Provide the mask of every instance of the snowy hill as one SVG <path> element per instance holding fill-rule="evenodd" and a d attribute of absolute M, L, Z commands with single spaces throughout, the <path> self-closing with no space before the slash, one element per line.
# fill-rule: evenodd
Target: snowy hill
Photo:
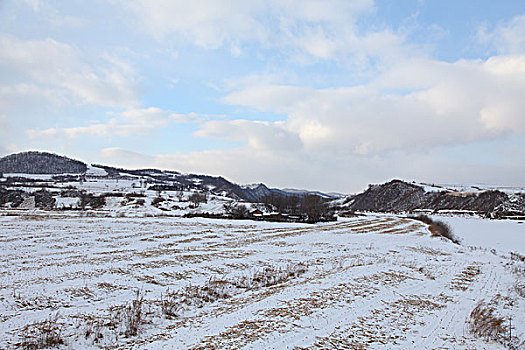
<path fill-rule="evenodd" d="M 473 213 L 493 218 L 514 218 L 521 219 L 525 218 L 525 192 L 521 192 L 522 188 L 504 188 L 505 192 L 496 186 L 488 187 L 457 185 L 444 186 L 404 182 L 400 180 L 393 180 L 384 184 L 378 185 L 370 185 L 367 190 L 357 195 L 348 198 L 343 207 L 350 210 L 381 212 L 408 212 L 417 211 L 469 213 Z"/>

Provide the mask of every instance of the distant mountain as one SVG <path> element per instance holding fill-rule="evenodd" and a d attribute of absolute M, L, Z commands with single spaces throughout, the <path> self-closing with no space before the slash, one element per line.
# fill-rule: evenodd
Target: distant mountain
<path fill-rule="evenodd" d="M 525 193 L 507 193 L 497 190 L 481 190 L 477 192 L 461 192 L 447 189 L 437 190 L 429 190 L 424 186 L 399 180 L 393 180 L 384 184 L 378 185 L 370 185 L 367 190 L 353 197 L 349 197 L 345 207 L 351 210 L 381 212 L 403 212 L 419 210 L 441 211 L 445 210 L 454 211 L 469 211 L 490 217 L 498 218 L 505 217 L 525 217 Z"/>
<path fill-rule="evenodd" d="M 36 174 L 80 174 L 85 173 L 87 169 L 87 165 L 83 162 L 54 154 L 45 152 L 30 151 L 10 155 L 0 158 L 0 173 L 13 173 Z"/>

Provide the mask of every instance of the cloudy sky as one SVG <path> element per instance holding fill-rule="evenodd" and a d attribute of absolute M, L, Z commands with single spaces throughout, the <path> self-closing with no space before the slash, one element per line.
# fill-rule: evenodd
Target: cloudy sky
<path fill-rule="evenodd" d="M 27 150 L 46 150 L 86 161 L 126 167 L 154 167 L 223 176 L 240 183 L 264 182 L 270 186 L 304 188 L 350 193 L 364 189 L 368 183 L 384 182 L 393 178 L 434 182 L 456 182 L 525 185 L 525 2 L 521 0 L 260 0 L 106 0 L 80 1 L 0 0 L 0 155 Z"/>

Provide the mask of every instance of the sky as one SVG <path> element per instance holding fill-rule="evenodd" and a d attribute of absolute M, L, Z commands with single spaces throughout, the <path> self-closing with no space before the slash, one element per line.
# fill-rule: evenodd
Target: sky
<path fill-rule="evenodd" d="M 92 163 L 132 168 L 152 167 L 190 173 L 220 175 L 240 184 L 263 182 L 271 187 L 297 188 L 348 193 L 359 192 L 370 183 L 380 183 L 396 178 L 434 183 L 477 183 L 525 186 L 525 2 L 521 0 L 265 0 L 98 0 L 86 1 L 0 0 L 0 156 L 27 150 L 48 151 Z"/>

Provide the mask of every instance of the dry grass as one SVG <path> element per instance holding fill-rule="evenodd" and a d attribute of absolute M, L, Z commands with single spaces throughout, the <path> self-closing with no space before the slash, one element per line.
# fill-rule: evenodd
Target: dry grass
<path fill-rule="evenodd" d="M 269 227 L 212 224 L 196 222 L 190 225 L 184 221 L 152 219 L 154 223 L 133 218 L 125 220 L 108 219 L 107 224 L 85 218 L 74 236 L 53 235 L 38 221 L 24 234 L 49 243 L 62 268 L 47 283 L 45 274 L 31 273 L 38 266 L 53 267 L 57 264 L 52 255 L 45 252 L 36 260 L 20 255 L 20 276 L 31 276 L 31 284 L 60 283 L 57 294 L 48 294 L 54 299 L 67 301 L 81 310 L 67 309 L 61 336 L 73 348 L 87 344 L 97 348 L 115 349 L 146 348 L 154 341 L 170 340 L 173 345 L 179 337 L 188 347 L 201 342 L 196 348 L 278 347 L 272 341 L 307 333 L 320 338 L 307 338 L 313 348 L 371 348 L 406 345 L 414 336 L 411 331 L 420 329 L 421 322 L 427 322 L 426 313 L 436 313 L 436 319 L 445 313 L 438 312 L 444 301 L 420 293 L 426 286 L 427 279 L 436 279 L 440 286 L 446 286 L 454 275 L 475 259 L 466 260 L 470 253 L 433 240 L 431 247 L 416 246 L 428 241 L 391 236 L 392 244 L 384 244 L 354 235 L 353 229 L 374 233 L 410 233 L 414 230 L 428 236 L 425 224 L 416 221 L 375 219 L 344 222 L 336 225 Z M 481 288 L 492 275 L 482 259 L 478 265 L 486 274 L 475 280 L 476 269 L 472 267 L 458 275 L 458 281 L 473 282 L 468 288 Z M 36 301 L 19 296 L 13 303 L 15 312 L 31 312 L 30 308 L 47 308 L 50 303 L 44 299 Z M 129 290 L 135 286 L 148 289 L 147 299 L 137 298 L 134 304 Z M 93 249 L 86 244 L 86 249 L 65 249 L 66 243 L 92 242 Z M 343 333 L 330 328 L 316 331 L 325 320 Z M 461 340 L 449 340 L 442 343 L 452 349 Z M 439 339 L 447 330 L 434 330 L 435 339 Z M 448 290 L 461 301 L 465 293 Z M 23 288 L 28 282 L 20 279 L 15 288 Z M 345 322 L 332 323 L 346 312 Z M 305 266 L 288 264 L 300 261 L 308 265 L 308 274 Z M 92 293 L 96 303 L 86 305 Z M 13 336 L 19 334 L 19 328 L 11 327 Z M 461 322 L 468 316 L 469 309 L 462 315 Z M 74 224 L 62 224 L 64 231 Z M 455 259 L 460 253 L 465 254 L 461 260 Z M 470 334 L 468 340 L 479 342 Z M 407 291 L 418 295 L 406 295 Z"/>
<path fill-rule="evenodd" d="M 520 297 L 525 298 L 525 256 L 517 253 L 512 252 L 511 255 L 511 260 L 513 264 L 512 271 L 516 278 L 514 285 L 514 290 Z"/>
<path fill-rule="evenodd" d="M 146 317 L 144 306 L 144 297 L 141 291 L 137 290 L 133 299 L 126 304 L 114 306 L 109 309 L 109 321 L 104 323 L 103 326 L 114 330 L 125 337 L 130 337 L 137 336 L 142 326 L 146 323 Z M 93 327 L 93 323 L 86 329 L 98 329 Z M 95 325 L 99 325 L 97 322 Z"/>
<path fill-rule="evenodd" d="M 237 349 L 260 340 L 264 336 L 272 333 L 276 331 L 282 331 L 287 327 L 285 322 L 273 320 L 244 320 L 229 328 L 215 336 L 208 336 L 204 337 L 200 344 L 197 345 L 190 348 L 192 350 L 219 349 Z"/>
<path fill-rule="evenodd" d="M 417 247 L 407 247 L 407 249 L 415 252 L 420 253 L 436 256 L 450 256 L 451 254 L 449 253 L 434 249 L 429 247 L 419 246 Z"/>
<path fill-rule="evenodd" d="M 478 265 L 470 265 L 463 269 L 459 274 L 455 276 L 451 282 L 450 288 L 456 290 L 464 291 L 468 289 L 468 288 L 478 275 L 482 273 L 481 269 Z"/>
<path fill-rule="evenodd" d="M 12 296 L 15 304 L 18 309 L 23 310 L 43 310 L 45 309 L 56 310 L 62 307 L 68 307 L 71 305 L 67 302 L 62 300 L 53 299 L 52 297 L 43 296 L 39 295 L 30 297 L 23 295 L 18 291 L 14 290 Z"/>
<path fill-rule="evenodd" d="M 488 302 L 480 301 L 471 312 L 467 321 L 469 332 L 476 336 L 487 340 L 496 342 L 511 350 L 525 349 L 525 341 L 521 340 L 513 331 L 515 322 L 513 322 L 512 317 L 501 315 L 497 310 L 504 310 L 512 307 L 515 301 L 511 298 L 498 294 Z"/>
<path fill-rule="evenodd" d="M 161 294 L 160 299 L 160 305 L 161 311 L 163 315 L 170 319 L 178 317 L 182 314 L 183 309 L 183 305 L 179 300 L 179 296 L 175 293 L 170 293 L 169 288 L 165 294 Z"/>
<path fill-rule="evenodd" d="M 523 281 L 516 281 L 515 286 L 514 284 L 514 289 L 519 296 L 523 298 L 525 298 L 525 282 Z"/>
<path fill-rule="evenodd" d="M 51 317 L 42 322 L 30 324 L 25 327 L 20 337 L 21 339 L 16 346 L 22 349 L 27 350 L 42 349 L 54 347 L 64 344 L 64 339 L 62 338 L 61 331 L 62 326 L 58 321 L 58 314 L 53 317 Z"/>
<path fill-rule="evenodd" d="M 451 297 L 441 294 L 437 296 L 427 295 L 399 295 L 403 298 L 390 302 L 383 302 L 384 307 L 372 309 L 368 313 L 358 317 L 356 321 L 347 327 L 343 328 L 336 328 L 336 330 L 327 336 L 317 337 L 317 341 L 312 346 L 302 349 L 358 349 L 381 348 L 392 348 L 406 340 L 407 334 L 412 326 L 425 324 L 417 317 L 422 313 L 431 313 L 436 310 L 446 307 L 446 304 L 451 301 Z"/>
<path fill-rule="evenodd" d="M 169 318 L 175 318 L 181 315 L 186 308 L 191 307 L 201 308 L 207 303 L 212 303 L 221 300 L 227 299 L 243 292 L 281 284 L 301 275 L 307 271 L 307 266 L 303 264 L 290 264 L 283 267 L 270 266 L 262 268 L 247 276 L 239 276 L 231 279 L 217 278 L 210 278 L 203 286 L 196 286 L 190 285 L 179 291 L 171 292 L 168 289 L 166 293 L 162 295 L 158 303 L 160 305 L 162 314 Z"/>
<path fill-rule="evenodd" d="M 469 315 L 469 331 L 476 336 L 503 343 L 506 339 L 507 331 L 504 318 L 497 316 L 494 306 L 481 302 L 479 302 Z"/>

